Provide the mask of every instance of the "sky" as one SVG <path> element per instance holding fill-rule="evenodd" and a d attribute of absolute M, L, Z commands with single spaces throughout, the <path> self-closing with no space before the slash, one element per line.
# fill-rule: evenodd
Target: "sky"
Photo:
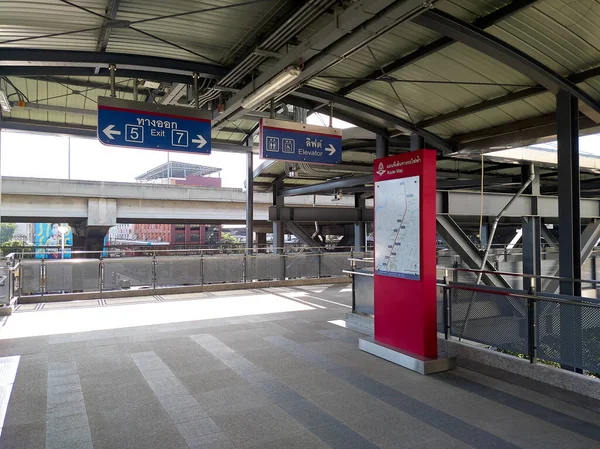
<path fill-rule="evenodd" d="M 245 154 L 213 151 L 210 155 L 205 155 L 111 147 L 105 146 L 95 139 L 2 130 L 1 145 L 0 174 L 4 176 L 68 179 L 70 166 L 70 179 L 100 181 L 127 182 L 135 182 L 135 177 L 170 160 L 222 168 L 221 176 L 223 187 L 243 188 L 246 176 L 246 158 Z M 319 125 L 329 125 L 329 117 L 314 114 L 307 118 L 307 123 Z M 334 119 L 334 127 L 347 128 L 353 125 Z M 253 163 L 255 168 L 263 161 L 255 154 Z M 70 165 L 69 162 L 69 140 L 70 142 Z"/>

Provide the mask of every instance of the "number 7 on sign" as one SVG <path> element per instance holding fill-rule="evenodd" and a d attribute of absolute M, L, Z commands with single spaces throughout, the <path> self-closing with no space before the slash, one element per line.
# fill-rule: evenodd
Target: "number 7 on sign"
<path fill-rule="evenodd" d="M 177 130 L 173 129 L 172 132 L 172 144 L 173 146 L 184 147 L 188 147 L 188 131 L 184 130 Z"/>

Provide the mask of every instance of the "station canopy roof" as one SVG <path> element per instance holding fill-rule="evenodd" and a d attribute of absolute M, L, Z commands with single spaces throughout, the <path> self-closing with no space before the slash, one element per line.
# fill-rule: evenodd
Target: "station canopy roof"
<path fill-rule="evenodd" d="M 136 92 L 140 101 L 189 106 L 194 105 L 193 74 L 198 73 L 199 105 L 213 111 L 213 149 L 240 149 L 255 132 L 259 118 L 270 115 L 268 102 L 244 110 L 242 100 L 292 65 L 302 68 L 301 75 L 276 96 L 275 113 L 278 118 L 297 120 L 304 110 L 328 114 L 332 103 L 335 117 L 360 127 L 360 131 L 345 131 L 343 165 L 327 173 L 324 167 L 265 162 L 255 174 L 258 187 L 265 187 L 284 176 L 286 184 L 308 185 L 328 179 L 362 175 L 373 159 L 375 133 L 389 137 L 392 153 L 409 149 L 411 135 L 417 135 L 440 153 L 439 177 L 463 182 L 476 176 L 481 167 L 480 154 L 552 141 L 556 134 L 556 92 L 566 90 L 579 99 L 581 133 L 597 132 L 600 120 L 600 5 L 596 0 L 439 0 L 202 0 L 187 1 L 127 0 L 8 0 L 0 2 L 0 86 L 12 104 L 11 112 L 2 112 L 0 128 L 95 136 L 97 96 L 109 96 L 109 65 L 116 66 L 116 96 L 132 100 Z M 515 160 L 490 161 L 484 169 L 491 176 L 507 179 L 503 188 L 512 188 L 521 170 Z M 550 163 L 544 177 L 543 189 L 553 190 L 555 177 Z M 589 168 L 583 182 L 591 180 L 596 170 Z"/>
<path fill-rule="evenodd" d="M 223 169 L 207 166 L 175 161 L 170 161 L 160 165 L 136 177 L 136 181 L 151 181 L 160 179 L 175 178 L 179 178 L 184 179 L 188 176 L 209 176 L 218 173 Z"/>

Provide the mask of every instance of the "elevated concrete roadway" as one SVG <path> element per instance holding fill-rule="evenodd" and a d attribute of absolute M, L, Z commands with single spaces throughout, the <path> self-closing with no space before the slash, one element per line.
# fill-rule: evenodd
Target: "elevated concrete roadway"
<path fill-rule="evenodd" d="M 2 179 L 1 211 L 3 221 L 46 221 L 87 222 L 87 226 L 111 226 L 117 223 L 201 223 L 211 224 L 232 223 L 245 223 L 245 194 L 241 189 L 225 188 L 181 186 L 145 183 L 123 183 L 31 178 L 6 177 Z M 292 207 L 303 207 L 324 206 L 336 208 L 354 207 L 353 198 L 347 198 L 334 202 L 327 196 L 286 198 L 285 204 Z M 267 193 L 254 193 L 254 221 L 265 223 L 268 219 L 268 209 L 272 202 L 272 195 Z"/>

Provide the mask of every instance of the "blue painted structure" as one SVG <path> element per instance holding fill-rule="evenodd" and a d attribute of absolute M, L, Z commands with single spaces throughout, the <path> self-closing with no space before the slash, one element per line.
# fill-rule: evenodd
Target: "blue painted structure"
<path fill-rule="evenodd" d="M 156 105 L 104 97 L 99 97 L 98 106 L 98 138 L 102 144 L 112 146 L 129 147 L 193 153 L 210 154 L 211 150 L 211 120 L 203 117 L 202 113 L 193 109 L 171 106 Z"/>
<path fill-rule="evenodd" d="M 342 147 L 342 141 L 341 130 L 330 128 L 269 119 L 262 119 L 260 127 L 260 158 L 324 164 L 337 164 L 341 163 Z"/>

